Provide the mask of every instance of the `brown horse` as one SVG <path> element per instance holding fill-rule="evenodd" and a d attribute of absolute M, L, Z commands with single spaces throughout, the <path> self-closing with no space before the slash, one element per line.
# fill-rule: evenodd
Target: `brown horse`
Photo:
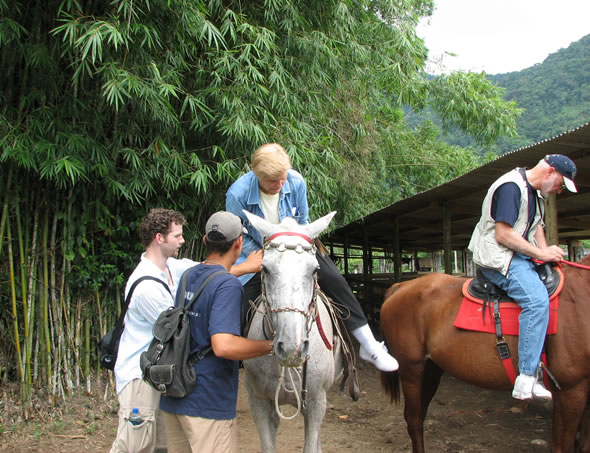
<path fill-rule="evenodd" d="M 381 326 L 389 349 L 400 363 L 399 371 L 392 373 L 382 373 L 381 378 L 384 389 L 393 401 L 399 402 L 400 390 L 400 378 L 405 400 L 404 414 L 414 453 L 424 453 L 423 424 L 429 404 L 437 390 L 442 374 L 446 372 L 459 379 L 483 388 L 511 390 L 512 385 L 498 356 L 494 334 L 464 331 L 453 326 L 462 298 L 461 288 L 466 279 L 443 274 L 431 274 L 409 281 L 395 284 L 390 289 L 381 310 Z M 552 382 L 550 388 L 553 394 L 552 453 L 590 452 L 590 349 L 590 270 L 564 265 L 565 283 L 559 301 L 558 334 L 547 336 L 546 345 L 548 366 L 561 388 L 558 392 Z M 507 336 L 514 366 L 518 370 L 517 344 L 518 336 Z M 590 264 L 590 255 L 580 262 L 586 265 Z M 576 443 L 576 434 L 579 429 L 581 435 Z"/>

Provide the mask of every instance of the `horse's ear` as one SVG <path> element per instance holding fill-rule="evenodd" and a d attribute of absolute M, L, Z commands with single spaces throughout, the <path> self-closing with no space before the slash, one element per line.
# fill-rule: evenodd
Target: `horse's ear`
<path fill-rule="evenodd" d="M 246 216 L 251 225 L 261 234 L 263 238 L 269 237 L 273 235 L 278 230 L 278 226 L 271 223 L 260 217 L 245 210 L 243 212 Z"/>
<path fill-rule="evenodd" d="M 328 226 L 335 215 L 337 211 L 333 211 L 327 215 L 317 220 L 310 224 L 305 226 L 305 230 L 308 236 L 313 239 L 319 236 L 321 232 L 325 230 Z"/>

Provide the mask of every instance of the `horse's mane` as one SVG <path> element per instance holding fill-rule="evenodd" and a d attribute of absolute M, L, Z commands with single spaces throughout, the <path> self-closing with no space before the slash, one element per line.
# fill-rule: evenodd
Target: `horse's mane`
<path fill-rule="evenodd" d="M 280 224 L 278 224 L 279 228 L 283 231 L 294 232 L 302 229 L 301 226 L 294 218 L 290 217 L 287 217 L 282 220 Z"/>

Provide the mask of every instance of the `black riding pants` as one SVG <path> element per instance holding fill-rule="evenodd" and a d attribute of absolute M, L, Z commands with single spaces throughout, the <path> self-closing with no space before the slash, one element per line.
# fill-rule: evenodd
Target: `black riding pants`
<path fill-rule="evenodd" d="M 320 267 L 318 271 L 318 283 L 323 292 L 337 303 L 344 306 L 345 316 L 344 322 L 349 333 L 367 323 L 367 320 L 358 301 L 352 292 L 348 284 L 328 255 L 322 255 L 318 249 L 316 256 Z M 254 301 L 261 294 L 261 282 L 260 273 L 256 273 L 244 286 L 243 305 L 243 313 L 247 313 L 250 306 L 248 300 Z"/>

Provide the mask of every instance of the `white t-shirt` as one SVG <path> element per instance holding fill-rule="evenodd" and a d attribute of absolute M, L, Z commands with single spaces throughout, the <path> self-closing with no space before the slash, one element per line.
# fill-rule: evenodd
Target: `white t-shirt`
<path fill-rule="evenodd" d="M 157 278 L 167 283 L 172 294 L 168 293 L 165 287 L 159 283 L 151 280 L 142 281 L 135 289 L 124 319 L 125 327 L 121 336 L 115 369 L 116 391 L 118 395 L 127 384 L 134 379 L 143 377 L 140 367 L 140 354 L 147 349 L 153 338 L 152 328 L 161 312 L 174 305 L 178 282 L 185 270 L 200 263 L 187 259 L 168 258 L 166 265 L 173 281 L 172 285 L 168 285 L 166 274 L 151 261 L 143 253 L 140 262 L 127 281 L 125 292 L 126 297 L 132 284 L 142 276 L 151 276 Z"/>
<path fill-rule="evenodd" d="M 270 195 L 260 191 L 260 202 L 264 216 L 265 220 L 273 224 L 279 224 L 280 222 L 279 214 L 278 210 L 279 200 L 280 193 Z"/>

